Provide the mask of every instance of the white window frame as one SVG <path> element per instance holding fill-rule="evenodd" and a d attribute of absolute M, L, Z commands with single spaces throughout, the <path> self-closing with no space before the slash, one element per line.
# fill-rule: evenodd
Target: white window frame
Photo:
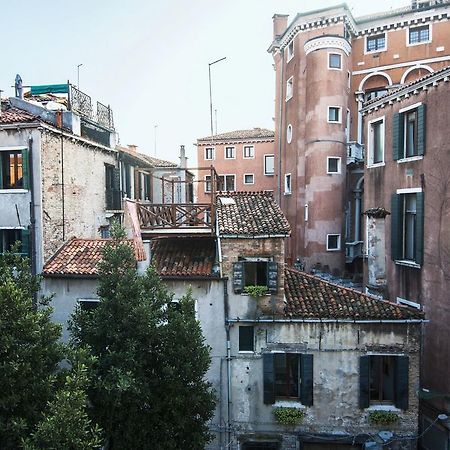
<path fill-rule="evenodd" d="M 411 301 L 404 298 L 398 297 L 396 297 L 396 303 L 398 304 L 405 305 L 421 310 L 422 308 L 420 304 L 416 302 Z"/>
<path fill-rule="evenodd" d="M 227 160 L 236 159 L 236 147 L 234 146 L 225 146 L 224 149 L 224 159 L 229 159 Z M 233 155 L 232 157 L 228 157 L 227 154 L 227 149 L 233 149 L 232 154 Z"/>
<path fill-rule="evenodd" d="M 292 141 L 293 135 L 293 128 L 291 124 L 288 124 L 286 131 L 286 140 L 289 145 Z"/>
<path fill-rule="evenodd" d="M 326 235 L 326 250 L 331 252 L 332 251 L 340 251 L 341 249 L 341 234 L 335 233 L 331 233 Z M 338 244 L 337 248 L 330 248 L 329 245 L 329 237 L 331 237 L 332 236 L 337 236 L 338 238 Z"/>
<path fill-rule="evenodd" d="M 432 43 L 432 26 L 431 22 L 426 24 L 418 24 L 406 28 L 406 45 L 407 47 L 420 45 Z M 416 28 L 422 28 L 426 26 L 428 26 L 429 34 L 429 38 L 427 41 L 423 41 L 415 43 L 411 43 L 409 42 L 410 36 L 410 30 L 414 30 Z"/>
<path fill-rule="evenodd" d="M 291 195 L 292 193 L 292 178 L 291 173 L 288 173 L 284 175 L 284 195 Z M 289 184 L 288 182 L 289 179 Z"/>
<path fill-rule="evenodd" d="M 387 50 L 388 46 L 388 33 L 386 32 L 379 32 L 381 33 L 377 33 L 370 35 L 366 35 L 364 41 L 364 54 L 371 54 L 388 51 Z M 381 35 L 384 34 L 385 42 L 384 48 L 375 50 L 367 50 L 367 42 L 370 38 L 374 38 L 379 36 Z"/>
<path fill-rule="evenodd" d="M 331 105 L 327 107 L 327 123 L 336 124 L 341 124 L 342 122 L 342 108 L 341 106 Z M 338 109 L 338 120 L 336 121 L 331 121 L 330 118 L 330 111 L 333 107 L 333 109 Z"/>
<path fill-rule="evenodd" d="M 292 41 L 287 45 L 286 49 L 287 53 L 287 62 L 291 61 L 293 59 L 294 55 L 294 40 L 290 40 Z"/>
<path fill-rule="evenodd" d="M 405 113 L 413 110 L 417 110 L 419 106 L 421 106 L 423 102 L 417 102 L 417 103 L 403 108 L 398 111 L 399 114 L 402 114 L 403 126 L 403 145 L 400 150 L 402 155 L 397 161 L 397 163 L 401 163 L 414 161 L 423 159 L 423 155 L 406 156 L 406 143 L 407 139 L 406 138 L 407 128 L 405 125 L 406 117 Z"/>
<path fill-rule="evenodd" d="M 219 177 L 223 177 L 224 182 L 223 185 L 223 192 L 235 192 L 236 190 L 236 174 L 220 174 Z M 226 178 L 228 177 L 233 177 L 234 181 L 234 189 L 232 190 L 228 189 L 227 182 Z"/>
<path fill-rule="evenodd" d="M 286 80 L 286 96 L 285 100 L 286 102 L 290 100 L 293 96 L 293 76 L 292 76 Z"/>
<path fill-rule="evenodd" d="M 370 168 L 384 166 L 385 164 L 385 116 L 381 116 L 368 122 L 368 126 L 367 131 L 368 140 L 367 167 Z M 383 131 L 382 136 L 382 162 L 373 163 L 374 157 L 374 139 L 373 124 L 377 123 L 382 122 Z"/>
<path fill-rule="evenodd" d="M 213 146 L 208 146 L 210 147 L 205 147 L 204 154 L 205 160 L 215 160 L 215 147 Z M 208 150 L 211 150 L 211 158 L 208 158 Z"/>
<path fill-rule="evenodd" d="M 255 157 L 255 146 L 253 145 L 243 145 L 243 159 L 254 159 Z M 251 148 L 253 149 L 251 153 L 252 153 L 252 156 L 245 156 L 245 149 L 247 148 Z"/>
<path fill-rule="evenodd" d="M 251 185 L 255 184 L 255 178 L 254 173 L 245 173 L 243 176 L 243 184 L 246 185 Z M 252 178 L 252 182 L 246 182 L 246 178 L 247 176 L 251 176 Z"/>
<path fill-rule="evenodd" d="M 265 154 L 264 157 L 263 174 L 267 176 L 274 176 L 275 172 L 275 163 L 274 154 Z M 268 157 L 272 157 L 273 159 L 273 172 L 267 172 L 266 169 L 267 165 L 266 162 L 266 158 Z"/>
<path fill-rule="evenodd" d="M 334 51 L 332 52 L 328 52 L 328 56 L 327 54 L 328 59 L 327 63 L 329 71 L 330 70 L 335 70 L 342 71 L 343 61 L 342 53 Z M 330 62 L 331 64 L 331 56 L 334 55 L 339 56 L 340 60 L 340 67 L 331 67 Z"/>
<path fill-rule="evenodd" d="M 336 174 L 341 174 L 341 157 L 335 156 L 328 156 L 327 159 L 327 174 L 333 175 Z M 338 162 L 337 167 L 337 171 L 335 172 L 329 170 L 329 161 L 332 159 L 336 159 Z"/>

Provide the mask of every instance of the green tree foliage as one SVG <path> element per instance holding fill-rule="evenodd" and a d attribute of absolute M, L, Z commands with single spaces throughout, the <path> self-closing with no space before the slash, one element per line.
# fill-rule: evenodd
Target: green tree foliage
<path fill-rule="evenodd" d="M 17 449 L 22 438 L 28 436 L 40 419 L 42 410 L 53 394 L 56 379 L 55 374 L 58 363 L 62 356 L 62 349 L 58 341 L 60 334 L 60 327 L 50 321 L 51 309 L 45 306 L 45 301 L 39 309 L 33 308 L 33 299 L 39 288 L 39 278 L 30 274 L 29 261 L 13 253 L 0 254 L 0 449 Z"/>
<path fill-rule="evenodd" d="M 89 345 L 96 359 L 90 397 L 92 401 L 94 417 L 106 433 L 109 448 L 116 450 L 128 449 L 177 450 L 183 448 L 202 449 L 209 438 L 206 423 L 212 416 L 214 408 L 214 398 L 210 385 L 203 380 L 210 363 L 209 349 L 204 343 L 199 324 L 194 317 L 194 302 L 190 294 L 181 300 L 176 309 L 171 304 L 172 298 L 152 267 L 142 277 L 137 273 L 133 250 L 124 237 L 123 231 L 115 229 L 115 240 L 105 248 L 100 269 L 98 294 L 100 299 L 99 306 L 92 311 L 77 310 L 70 326 L 75 346 Z"/>

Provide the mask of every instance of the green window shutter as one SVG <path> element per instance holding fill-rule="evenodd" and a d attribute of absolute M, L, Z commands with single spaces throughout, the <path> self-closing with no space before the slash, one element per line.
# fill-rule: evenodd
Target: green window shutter
<path fill-rule="evenodd" d="M 402 253 L 402 246 L 403 224 L 403 197 L 397 194 L 393 194 L 391 198 L 391 260 L 399 260 L 403 258 Z"/>
<path fill-rule="evenodd" d="M 360 378 L 359 401 L 359 407 L 362 409 L 369 407 L 370 403 L 370 356 L 360 356 Z"/>
<path fill-rule="evenodd" d="M 417 133 L 417 141 L 418 155 L 424 155 L 426 146 L 426 106 L 427 105 L 423 104 L 418 107 L 417 112 L 417 126 L 418 124 Z"/>
<path fill-rule="evenodd" d="M 233 289 L 235 293 L 242 293 L 244 289 L 244 262 L 235 262 L 237 263 L 233 263 Z"/>
<path fill-rule="evenodd" d="M 416 199 L 416 219 L 415 242 L 415 262 L 421 265 L 423 264 L 424 246 L 424 192 L 418 192 Z"/>
<path fill-rule="evenodd" d="M 397 356 L 395 360 L 395 406 L 400 409 L 404 410 L 408 409 L 408 399 L 409 377 L 409 358 L 406 356 Z"/>
<path fill-rule="evenodd" d="M 268 262 L 267 269 L 267 285 L 268 289 L 271 294 L 275 294 L 277 293 L 278 285 L 278 263 L 274 262 Z"/>
<path fill-rule="evenodd" d="M 23 149 L 22 152 L 22 161 L 23 181 L 23 189 L 27 189 L 27 191 L 30 187 L 29 178 L 29 173 L 30 169 L 29 164 L 29 150 L 27 149 Z"/>
<path fill-rule="evenodd" d="M 275 403 L 275 388 L 274 359 L 274 355 L 270 353 L 263 353 L 263 397 L 264 404 L 271 404 Z"/>
<path fill-rule="evenodd" d="M 392 130 L 392 142 L 393 160 L 398 160 L 404 156 L 404 151 L 403 147 L 404 143 L 404 118 L 403 114 L 395 113 L 393 117 Z"/>
<path fill-rule="evenodd" d="M 29 247 L 30 247 L 29 243 L 30 237 L 30 233 L 29 229 L 24 229 L 22 230 L 21 231 L 21 253 L 26 254 L 24 255 L 30 256 L 29 253 Z"/>
<path fill-rule="evenodd" d="M 302 404 L 306 406 L 313 406 L 313 355 L 309 354 L 302 354 L 300 360 L 300 376 L 301 380 L 300 391 L 300 399 Z"/>

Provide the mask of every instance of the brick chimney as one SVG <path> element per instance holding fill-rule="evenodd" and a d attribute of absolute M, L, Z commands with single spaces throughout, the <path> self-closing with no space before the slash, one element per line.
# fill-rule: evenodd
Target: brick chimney
<path fill-rule="evenodd" d="M 180 168 L 187 168 L 187 158 L 185 152 L 185 147 L 186 146 L 182 145 L 180 147 Z"/>
<path fill-rule="evenodd" d="M 273 38 L 275 39 L 280 36 L 285 32 L 287 28 L 288 20 L 289 15 L 281 14 L 275 14 L 272 19 L 273 19 Z"/>

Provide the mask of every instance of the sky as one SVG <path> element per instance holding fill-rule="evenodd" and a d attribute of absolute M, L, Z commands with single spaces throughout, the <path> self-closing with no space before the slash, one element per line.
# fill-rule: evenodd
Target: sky
<path fill-rule="evenodd" d="M 181 143 L 185 145 L 190 167 L 196 167 L 196 139 L 210 135 L 208 64 L 221 58 L 225 60 L 211 66 L 214 119 L 218 133 L 257 127 L 273 129 L 275 82 L 272 56 L 266 52 L 272 40 L 272 15 L 277 13 L 290 15 L 289 22 L 299 13 L 337 4 L 340 0 L 92 0 L 78 0 L 74 2 L 50 0 L 0 0 L 0 15 L 3 25 L 11 31 L 4 34 L 1 51 L 0 88 L 4 97 L 14 95 L 13 85 L 16 73 L 21 75 L 24 85 L 63 83 L 67 81 L 77 85 L 77 65 L 80 64 L 80 89 L 113 109 L 115 125 L 122 145 L 135 144 L 140 152 L 177 162 Z M 351 0 L 347 2 L 355 17 L 409 5 L 409 0 L 379 0 L 375 2 Z"/>

